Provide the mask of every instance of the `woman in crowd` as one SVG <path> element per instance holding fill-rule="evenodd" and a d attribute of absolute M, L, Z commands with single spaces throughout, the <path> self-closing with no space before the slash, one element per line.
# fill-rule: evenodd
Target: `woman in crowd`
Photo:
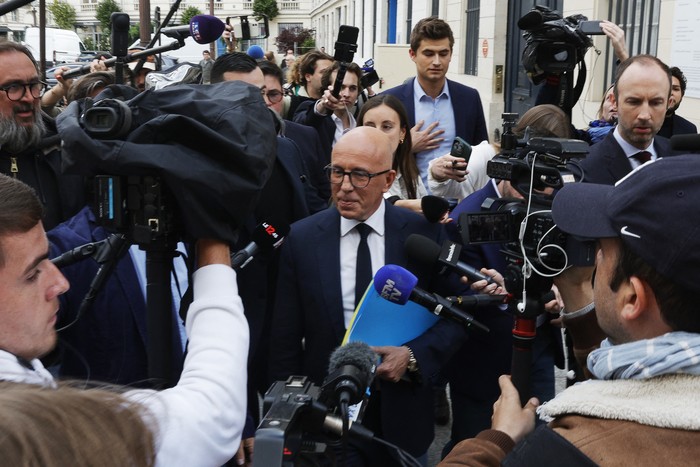
<path fill-rule="evenodd" d="M 421 214 L 421 197 L 428 195 L 420 176 L 414 155 L 411 150 L 412 143 L 407 113 L 402 103 L 394 95 L 380 94 L 367 101 L 362 107 L 357 120 L 358 126 L 371 126 L 379 129 L 390 137 L 395 148 L 392 169 L 396 170 L 397 175 L 391 187 L 385 195 L 394 205 L 408 208 Z"/>

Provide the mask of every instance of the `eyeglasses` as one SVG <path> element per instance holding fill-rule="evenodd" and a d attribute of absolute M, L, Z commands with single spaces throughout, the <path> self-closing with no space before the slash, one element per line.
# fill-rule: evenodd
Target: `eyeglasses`
<path fill-rule="evenodd" d="M 324 169 L 331 184 L 342 184 L 346 175 L 349 176 L 351 185 L 356 188 L 364 188 L 368 186 L 372 178 L 389 172 L 392 169 L 388 169 L 380 172 L 372 173 L 362 170 L 354 170 L 347 172 L 338 167 L 327 165 Z"/>
<path fill-rule="evenodd" d="M 272 104 L 277 103 L 281 101 L 283 97 L 283 93 L 277 90 L 271 90 L 269 91 L 261 91 L 261 93 L 265 98 L 265 95 Z"/>
<path fill-rule="evenodd" d="M 32 97 L 36 99 L 41 97 L 46 87 L 46 83 L 39 81 L 34 81 L 29 83 L 14 83 L 0 87 L 0 90 L 5 92 L 9 100 L 14 101 L 19 101 L 24 97 L 27 89 L 28 89 Z"/>

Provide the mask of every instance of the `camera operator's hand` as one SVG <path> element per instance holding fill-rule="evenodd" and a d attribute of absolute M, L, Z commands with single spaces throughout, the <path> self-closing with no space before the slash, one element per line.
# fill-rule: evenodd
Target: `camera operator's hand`
<path fill-rule="evenodd" d="M 432 131 L 438 126 L 439 122 L 434 122 L 427 126 L 425 130 L 421 130 L 425 122 L 424 120 L 419 120 L 411 130 L 412 150 L 413 153 L 418 153 L 425 150 L 430 150 L 438 148 L 441 142 L 445 139 L 438 137 L 444 133 L 444 130 L 440 130 Z"/>
<path fill-rule="evenodd" d="M 238 451 L 235 456 L 235 461 L 237 465 L 249 467 L 253 465 L 254 443 L 254 437 L 250 437 L 242 440 Z"/>
<path fill-rule="evenodd" d="M 593 293 L 592 280 L 594 267 L 590 266 L 586 267 L 572 267 L 567 269 L 553 279 L 554 283 L 557 287 L 564 305 L 565 306 L 564 313 L 580 309 L 593 302 Z"/>
<path fill-rule="evenodd" d="M 408 347 L 404 346 L 378 346 L 370 348 L 381 357 L 382 361 L 376 370 L 376 376 L 387 381 L 394 382 L 398 382 L 407 370 L 410 354 Z"/>
<path fill-rule="evenodd" d="M 471 289 L 478 293 L 483 294 L 497 295 L 504 294 L 508 294 L 504 281 L 504 276 L 494 269 L 481 268 L 480 272 L 492 278 L 493 282 L 489 284 L 484 280 L 477 281 L 471 284 Z M 461 277 L 461 282 L 468 284 L 470 280 L 465 276 Z"/>
<path fill-rule="evenodd" d="M 230 53 L 235 51 L 237 46 L 237 40 L 234 33 L 232 25 L 226 24 L 224 31 L 221 36 L 224 41 L 226 45 L 226 53 Z"/>
<path fill-rule="evenodd" d="M 629 56 L 626 47 L 624 31 L 616 24 L 602 19 L 600 26 L 603 32 L 610 40 L 616 56 L 620 61 L 626 60 Z"/>
<path fill-rule="evenodd" d="M 501 391 L 501 395 L 498 400 L 493 404 L 494 412 L 492 418 L 492 429 L 500 431 L 506 434 L 517 443 L 534 430 L 536 409 L 539 404 L 538 398 L 531 398 L 524 407 L 521 407 L 520 397 L 517 390 L 513 384 L 509 375 L 501 375 L 498 380 Z"/>
<path fill-rule="evenodd" d="M 41 98 L 41 106 L 45 108 L 50 108 L 60 103 L 67 95 L 69 89 L 73 82 L 73 79 L 69 79 L 65 80 L 62 75 L 66 72 L 71 71 L 70 67 L 63 66 L 55 72 L 55 77 L 57 81 L 57 85 L 48 90 Z"/>
<path fill-rule="evenodd" d="M 467 169 L 467 161 L 463 158 L 458 158 L 448 154 L 447 154 L 430 161 L 429 169 L 435 181 L 442 182 L 448 179 L 452 179 L 458 182 L 463 182 L 469 172 Z"/>
<path fill-rule="evenodd" d="M 104 56 L 100 56 L 100 58 L 98 59 L 94 59 L 90 64 L 90 72 L 105 71 L 109 70 L 108 69 L 104 62 L 106 60 Z"/>
<path fill-rule="evenodd" d="M 343 101 L 342 98 L 336 98 L 332 93 L 333 86 L 329 86 L 324 92 L 321 98 L 316 102 L 316 112 L 322 115 L 328 115 L 336 111 L 347 112 L 348 107 L 353 105 Z"/>

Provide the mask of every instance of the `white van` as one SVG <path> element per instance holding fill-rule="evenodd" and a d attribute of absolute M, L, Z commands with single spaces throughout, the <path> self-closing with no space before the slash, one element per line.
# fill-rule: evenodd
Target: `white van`
<path fill-rule="evenodd" d="M 46 28 L 45 41 L 45 60 L 54 64 L 76 62 L 82 51 L 87 49 L 74 31 L 51 28 Z M 34 27 L 28 27 L 25 32 L 25 39 L 23 44 L 29 47 L 36 60 L 40 62 L 40 41 L 39 37 L 40 28 Z"/>

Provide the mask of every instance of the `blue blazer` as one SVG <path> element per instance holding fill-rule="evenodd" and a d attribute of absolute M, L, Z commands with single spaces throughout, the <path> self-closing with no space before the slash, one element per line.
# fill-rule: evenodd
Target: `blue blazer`
<path fill-rule="evenodd" d="M 84 379 L 126 385 L 145 385 L 148 376 L 147 357 L 147 326 L 146 303 L 130 256 L 127 252 L 120 260 L 90 309 L 71 327 L 59 333 L 59 346 L 62 352 L 59 373 L 61 377 Z M 48 232 L 51 258 L 86 243 L 103 240 L 110 234 L 97 224 L 91 210 L 87 206 L 71 219 Z M 70 290 L 60 297 L 61 305 L 57 329 L 72 322 L 79 307 L 99 266 L 94 260 L 89 258 L 62 269 L 71 286 Z M 177 337 L 177 342 L 173 342 L 174 370 L 176 375 L 180 374 L 182 367 L 182 351 Z M 173 322 L 173 335 L 179 337 L 179 331 Z"/>
<path fill-rule="evenodd" d="M 341 292 L 340 265 L 340 215 L 334 206 L 295 223 L 282 248 L 276 302 L 272 327 L 270 368 L 272 380 L 282 380 L 291 375 L 307 375 L 317 384 L 321 384 L 327 372 L 329 356 L 341 342 L 345 332 Z M 463 343 L 467 336 L 465 329 L 459 324 L 441 319 L 425 333 L 407 344 L 411 347 L 418 362 L 423 380 L 422 385 L 405 382 L 393 383 L 378 380 L 381 393 L 381 414 L 383 438 L 417 455 L 426 452 L 434 436 L 432 377 L 436 375 L 452 353 Z M 422 216 L 386 203 L 385 220 L 385 263 L 406 266 L 419 277 L 419 287 L 432 291 L 448 288 L 456 292 L 446 281 L 436 282 L 430 270 L 410 266 L 404 252 L 405 239 L 412 233 L 421 234 L 440 243 L 444 240 L 444 230 L 440 224 L 430 224 Z"/>
<path fill-rule="evenodd" d="M 569 167 L 579 180 L 583 176 L 583 182 L 612 185 L 632 171 L 632 167 L 622 148 L 614 137 L 611 131 L 604 139 L 590 146 L 589 155 L 579 161 L 580 167 L 574 164 L 569 164 Z M 669 140 L 657 135 L 654 139 L 654 149 L 659 157 L 674 155 Z"/>
<path fill-rule="evenodd" d="M 453 109 L 455 123 L 456 135 L 462 138 L 472 145 L 476 145 L 489 138 L 481 101 L 478 92 L 474 89 L 447 79 L 447 82 Z M 408 80 L 403 84 L 387 90 L 383 92 L 393 95 L 401 101 L 406 109 L 411 128 L 416 125 L 414 99 L 414 77 Z M 425 128 L 430 122 L 426 122 Z"/>
<path fill-rule="evenodd" d="M 314 128 L 294 122 L 289 120 L 285 120 L 285 129 L 284 136 L 296 143 L 299 148 L 302 157 L 305 163 L 312 184 L 316 189 L 318 195 L 324 204 L 323 209 L 328 206 L 328 201 L 331 196 L 330 184 L 325 174 L 324 169 L 330 162 L 330 154 L 326 154 L 323 149 L 318 134 Z M 313 214 L 319 210 L 313 203 L 310 207 Z"/>

